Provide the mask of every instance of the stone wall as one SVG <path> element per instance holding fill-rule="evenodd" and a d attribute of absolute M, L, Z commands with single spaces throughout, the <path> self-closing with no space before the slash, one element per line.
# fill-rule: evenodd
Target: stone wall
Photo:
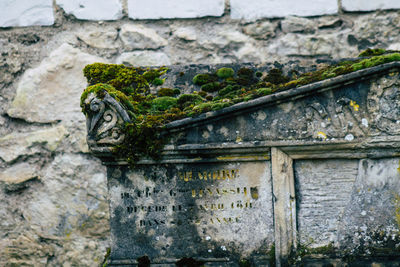
<path fill-rule="evenodd" d="M 79 97 L 86 84 L 81 70 L 85 65 L 96 61 L 140 65 L 199 64 L 289 61 L 310 65 L 341 57 L 356 56 L 360 50 L 377 46 L 390 49 L 400 49 L 400 13 L 398 0 L 367 1 L 294 1 L 288 0 L 278 6 L 275 1 L 212 0 L 208 1 L 113 0 L 25 1 L 2 1 L 0 11 L 0 200 L 0 266 L 93 266 L 100 264 L 108 246 L 109 233 L 105 170 L 98 160 L 88 154 L 85 119 L 79 108 Z M 303 228 L 312 235 L 317 234 L 312 228 Z M 302 214 L 303 221 L 307 224 L 307 214 Z M 350 171 L 358 167 L 354 164 Z"/>

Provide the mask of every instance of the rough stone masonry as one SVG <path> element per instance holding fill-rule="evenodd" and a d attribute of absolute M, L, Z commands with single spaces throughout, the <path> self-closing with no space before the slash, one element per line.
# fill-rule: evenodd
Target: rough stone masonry
<path fill-rule="evenodd" d="M 86 84 L 81 71 L 85 65 L 96 61 L 122 63 L 137 65 L 159 65 L 201 63 L 284 62 L 295 60 L 301 65 L 318 65 L 326 60 L 353 56 L 368 47 L 399 49 L 400 37 L 398 31 L 400 20 L 398 1 L 376 1 L 366 3 L 359 1 L 317 1 L 302 1 L 306 11 L 288 1 L 277 7 L 268 5 L 274 1 L 167 1 L 172 6 L 166 6 L 165 1 L 53 1 L 47 0 L 25 1 L 2 1 L 0 5 L 0 184 L 0 266 L 93 266 L 101 262 L 109 244 L 108 209 L 106 199 L 105 168 L 87 152 L 85 120 L 79 109 L 79 97 Z"/>

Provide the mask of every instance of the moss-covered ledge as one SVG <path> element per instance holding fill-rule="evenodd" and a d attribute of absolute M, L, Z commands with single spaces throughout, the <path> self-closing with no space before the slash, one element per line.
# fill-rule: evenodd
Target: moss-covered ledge
<path fill-rule="evenodd" d="M 84 74 L 90 84 L 84 91 L 81 98 L 81 106 L 88 119 L 89 143 L 91 150 L 100 157 L 111 157 L 130 162 L 132 165 L 140 160 L 160 160 L 162 153 L 168 154 L 171 146 L 165 146 L 170 143 L 175 151 L 181 143 L 186 145 L 179 147 L 182 151 L 195 148 L 182 140 L 178 141 L 181 135 L 171 134 L 215 120 L 221 120 L 264 106 L 275 105 L 346 85 L 359 82 L 377 75 L 398 70 L 400 63 L 400 54 L 396 51 L 377 50 L 366 50 L 358 57 L 316 67 L 293 67 L 293 64 L 282 65 L 274 63 L 257 66 L 250 64 L 215 66 L 175 66 L 155 68 L 136 68 L 112 64 L 95 63 L 85 67 Z M 329 137 L 321 130 L 317 135 L 307 139 L 299 138 L 303 144 L 319 141 L 348 144 L 350 140 L 336 140 Z M 285 146 L 284 140 L 294 139 L 289 136 L 282 136 L 274 139 Z M 354 100 L 344 100 L 345 106 L 358 105 Z M 212 146 L 212 142 L 206 142 L 196 149 Z M 260 139 L 257 143 L 271 146 L 266 140 Z M 236 139 L 230 145 L 234 149 Z M 246 144 L 246 140 L 242 140 L 241 144 Z"/>

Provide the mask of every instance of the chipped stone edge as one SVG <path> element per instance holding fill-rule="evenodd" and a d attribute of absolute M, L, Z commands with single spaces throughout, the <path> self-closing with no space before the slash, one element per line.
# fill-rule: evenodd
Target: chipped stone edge
<path fill-rule="evenodd" d="M 208 112 L 200 115 L 194 118 L 187 118 L 169 123 L 165 126 L 166 131 L 170 132 L 181 131 L 188 128 L 192 128 L 201 125 L 207 121 L 222 119 L 225 117 L 239 114 L 262 105 L 268 105 L 280 103 L 281 101 L 293 98 L 305 96 L 317 92 L 321 92 L 326 90 L 333 89 L 345 84 L 351 84 L 368 78 L 372 75 L 387 71 L 391 69 L 398 68 L 400 69 L 400 62 L 391 62 L 385 64 L 357 71 L 347 74 L 332 78 L 295 88 L 262 97 L 246 102 L 242 102 L 226 108 L 216 111 Z"/>

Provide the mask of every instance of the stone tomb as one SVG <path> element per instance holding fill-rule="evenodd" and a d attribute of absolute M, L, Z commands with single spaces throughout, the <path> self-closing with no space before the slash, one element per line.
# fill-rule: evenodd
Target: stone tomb
<path fill-rule="evenodd" d="M 264 251 L 268 251 L 274 239 L 272 205 L 270 162 L 265 161 L 235 161 L 222 163 L 218 162 L 213 163 L 167 164 L 141 166 L 133 171 L 125 167 L 114 168 L 110 169 L 109 177 L 110 207 L 113 212 L 111 219 L 112 237 L 118 248 L 112 256 L 123 259 L 127 255 L 147 255 L 154 262 L 174 262 L 178 259 L 196 254 L 198 260 L 211 261 L 223 261 L 232 256 L 254 255 L 262 256 Z M 254 236 L 254 232 L 260 233 Z"/>
<path fill-rule="evenodd" d="M 93 99 L 94 103 L 104 105 L 104 109 L 93 109 L 93 114 L 88 116 L 88 142 L 92 153 L 101 158 L 108 169 L 108 184 L 110 204 L 111 244 L 110 266 L 134 266 L 149 261 L 152 266 L 173 266 L 182 262 L 203 263 L 207 266 L 237 266 L 247 264 L 258 266 L 282 266 L 299 264 L 317 266 L 325 264 L 350 264 L 393 266 L 400 260 L 400 87 L 399 62 L 394 62 L 363 70 L 242 103 L 217 111 L 169 123 L 165 130 L 171 139 L 164 148 L 161 160 L 141 159 L 132 170 L 124 160 L 113 156 L 110 150 L 124 139 L 119 129 L 127 119 L 126 111 L 112 98 Z M 184 66 L 168 73 L 175 86 L 186 92 L 194 89 L 174 75 L 181 68 L 190 75 L 192 69 L 199 71 L 198 66 Z"/>

